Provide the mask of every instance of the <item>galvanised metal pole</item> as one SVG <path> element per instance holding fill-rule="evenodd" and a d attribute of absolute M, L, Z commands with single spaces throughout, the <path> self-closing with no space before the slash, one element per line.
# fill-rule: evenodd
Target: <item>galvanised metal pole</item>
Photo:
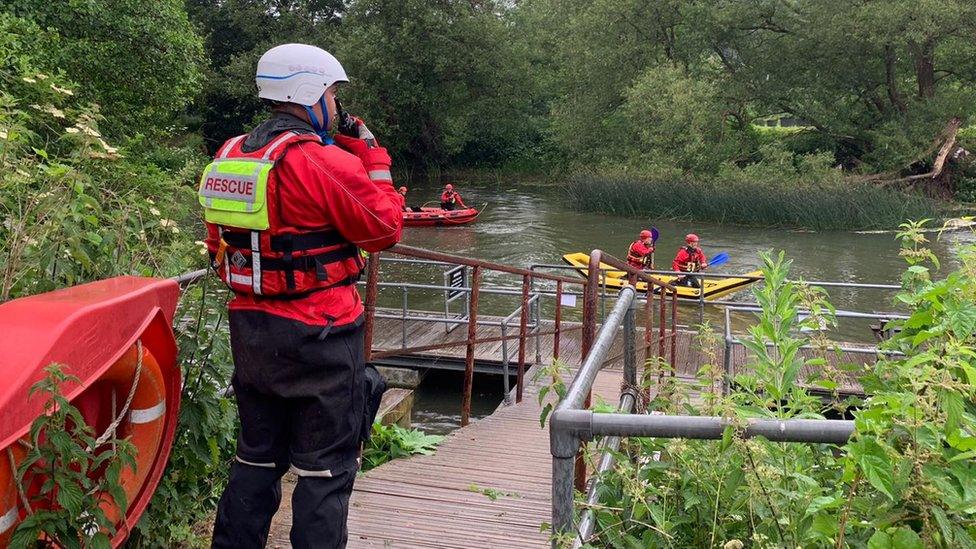
<path fill-rule="evenodd" d="M 624 368 L 623 370 L 624 382 L 629 388 L 637 385 L 637 363 L 635 333 L 636 331 L 636 319 L 637 299 L 632 299 L 627 309 L 623 320 Z"/>
<path fill-rule="evenodd" d="M 801 419 L 778 420 L 770 419 L 737 420 L 718 417 L 599 413 L 585 412 L 591 414 L 588 420 L 582 417 L 577 419 L 580 423 L 590 425 L 591 431 L 577 434 L 583 439 L 608 435 L 632 437 L 676 438 L 693 439 L 721 439 L 727 427 L 740 428 L 740 436 L 745 438 L 762 437 L 774 442 L 791 442 L 845 444 L 854 431 L 854 420 Z"/>
<path fill-rule="evenodd" d="M 409 288 L 403 286 L 402 291 L 402 306 L 401 329 L 401 349 L 406 349 L 407 347 L 406 341 L 407 327 L 408 296 Z"/>
<path fill-rule="evenodd" d="M 481 280 L 481 266 L 473 267 L 471 292 L 469 304 L 468 327 L 464 380 L 462 403 L 461 424 L 462 428 L 469 423 L 471 408 L 475 354 L 474 343 L 477 333 L 477 319 Z"/>
<path fill-rule="evenodd" d="M 731 324 L 730 309 L 726 308 L 724 318 L 725 322 L 724 327 L 724 371 L 722 392 L 723 396 L 728 396 L 731 387 L 732 367 L 733 359 L 732 355 L 733 351 L 733 338 L 731 332 Z"/>
<path fill-rule="evenodd" d="M 517 373 L 516 403 L 521 403 L 523 394 L 526 352 L 527 328 L 529 313 L 529 296 L 530 278 L 527 274 L 523 276 L 521 307 L 519 334 L 519 347 Z"/>

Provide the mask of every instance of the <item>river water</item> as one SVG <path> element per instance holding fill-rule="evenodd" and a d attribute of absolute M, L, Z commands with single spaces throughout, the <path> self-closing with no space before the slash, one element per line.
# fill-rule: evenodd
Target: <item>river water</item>
<path fill-rule="evenodd" d="M 737 274 L 759 269 L 761 251 L 785 251 L 792 264 L 791 277 L 805 280 L 897 284 L 905 266 L 894 233 L 862 234 L 847 232 L 809 232 L 692 222 L 634 218 L 574 211 L 560 196 L 559 186 L 503 179 L 491 181 L 452 181 L 468 205 L 485 208 L 475 222 L 461 226 L 405 229 L 404 244 L 524 267 L 538 263 L 562 264 L 562 254 L 598 248 L 622 258 L 639 231 L 652 225 L 658 228 L 661 236 L 657 243 L 656 264 L 666 269 L 688 232 L 698 233 L 707 256 L 726 251 L 732 259 L 715 271 Z M 446 386 L 418 392 L 417 407 L 421 424 L 439 432 L 456 417 L 455 400 Z M 861 289 L 832 289 L 828 295 L 837 309 L 866 312 L 897 312 L 891 292 Z M 943 270 L 956 264 L 952 256 L 958 245 L 976 240 L 970 230 L 931 236 L 931 248 L 943 262 Z M 442 284 L 443 279 L 428 269 L 384 266 L 384 280 L 404 279 Z M 843 321 L 832 337 L 846 341 L 871 341 L 873 336 L 864 321 Z M 415 182 L 408 193 L 409 205 L 438 200 L 440 183 Z M 410 307 L 443 308 L 443 296 L 410 294 Z M 697 324 L 697 305 L 683 305 L 680 321 Z M 501 396 L 495 391 L 486 390 L 480 411 L 489 411 Z M 485 278 L 488 283 L 510 286 L 517 285 L 519 280 L 491 274 Z M 499 299 L 491 313 L 508 314 L 518 303 Z M 400 306 L 400 295 L 386 290 L 380 304 Z M 721 327 L 722 311 L 708 307 L 705 317 Z M 752 301 L 748 289 L 727 299 Z M 742 329 L 749 321 L 743 317 L 736 324 Z M 487 381 L 494 387 L 501 382 Z M 572 270 L 564 275 L 577 276 Z"/>

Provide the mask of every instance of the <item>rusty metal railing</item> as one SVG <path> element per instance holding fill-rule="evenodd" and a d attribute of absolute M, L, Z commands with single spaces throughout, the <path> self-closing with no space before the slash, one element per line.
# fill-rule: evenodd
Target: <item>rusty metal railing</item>
<path fill-rule="evenodd" d="M 533 302 L 532 284 L 536 280 L 545 280 L 556 283 L 556 310 L 554 326 L 551 334 L 542 333 L 539 327 L 540 321 L 537 313 L 534 327 L 538 354 L 538 340 L 542 335 L 552 335 L 554 339 L 553 358 L 558 358 L 561 332 L 566 331 L 561 324 L 561 306 L 563 286 L 567 284 L 587 286 L 586 280 L 536 272 L 526 269 L 493 262 L 439 252 L 403 245 L 396 245 L 381 254 L 393 254 L 419 261 L 470 267 L 472 273 L 469 287 L 461 290 L 469 292 L 467 317 L 452 322 L 467 324 L 467 336 L 464 342 L 448 342 L 425 346 L 421 348 L 400 349 L 398 353 L 427 351 L 465 345 L 465 368 L 462 389 L 461 426 L 467 425 L 470 420 L 476 345 L 501 341 L 507 354 L 507 341 L 517 339 L 516 403 L 521 402 L 525 383 L 525 372 L 527 364 L 527 342 L 530 336 L 530 319 Z M 483 274 L 486 270 L 521 276 L 519 316 L 518 334 L 510 336 L 505 332 L 501 338 L 478 338 L 479 312 Z M 365 327 L 365 351 L 367 362 L 379 354 L 373 351 L 373 344 L 378 297 L 381 253 L 373 253 L 368 262 L 365 295 L 366 322 Z M 507 319 L 501 326 L 507 331 Z"/>

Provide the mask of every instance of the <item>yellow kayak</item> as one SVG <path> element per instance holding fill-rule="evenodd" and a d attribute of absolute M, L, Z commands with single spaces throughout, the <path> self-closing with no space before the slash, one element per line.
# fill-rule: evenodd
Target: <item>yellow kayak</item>
<path fill-rule="evenodd" d="M 751 278 L 744 278 L 761 276 L 762 272 L 757 270 L 743 274 L 743 278 L 736 277 L 720 279 L 714 278 L 705 278 L 703 284 L 703 290 L 685 286 L 677 286 L 678 299 L 699 300 L 703 291 L 705 300 L 715 300 L 741 290 L 758 281 Z M 575 267 L 577 271 L 585 277 L 588 273 L 589 255 L 584 253 L 570 253 L 563 256 L 564 261 Z M 605 271 L 605 283 L 607 288 L 621 289 L 627 282 L 626 272 L 617 270 Z M 670 275 L 655 275 L 658 279 L 671 284 L 678 277 Z M 647 282 L 638 282 L 636 287 L 638 291 L 647 292 Z M 601 267 L 609 269 L 609 265 L 601 263 Z"/>

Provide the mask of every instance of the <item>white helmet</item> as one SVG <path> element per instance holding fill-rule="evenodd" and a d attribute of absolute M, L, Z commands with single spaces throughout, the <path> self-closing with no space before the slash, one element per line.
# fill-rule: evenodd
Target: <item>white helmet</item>
<path fill-rule="evenodd" d="M 314 105 L 323 95 L 326 88 L 337 82 L 348 82 L 347 75 L 338 60 L 324 49 L 304 44 L 283 44 L 269 50 L 257 61 L 256 80 L 260 98 L 276 101 L 296 103 L 305 106 Z"/>

